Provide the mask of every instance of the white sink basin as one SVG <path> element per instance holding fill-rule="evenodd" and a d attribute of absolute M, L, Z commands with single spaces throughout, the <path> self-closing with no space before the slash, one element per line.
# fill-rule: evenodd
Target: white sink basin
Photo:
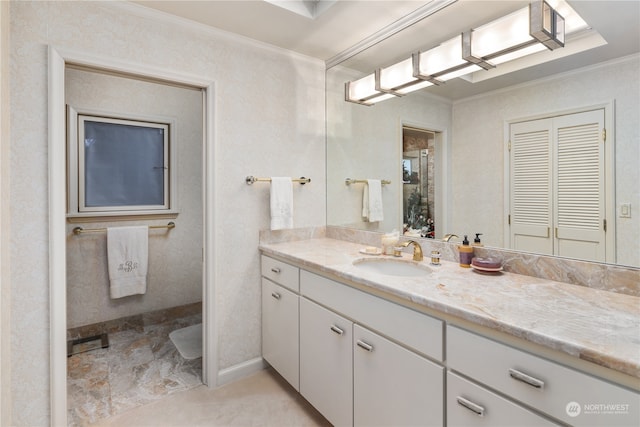
<path fill-rule="evenodd" d="M 391 276 L 414 277 L 427 275 L 431 273 L 431 270 L 428 266 L 417 263 L 413 261 L 383 258 L 381 259 L 366 258 L 353 261 L 354 266 L 363 271 Z"/>

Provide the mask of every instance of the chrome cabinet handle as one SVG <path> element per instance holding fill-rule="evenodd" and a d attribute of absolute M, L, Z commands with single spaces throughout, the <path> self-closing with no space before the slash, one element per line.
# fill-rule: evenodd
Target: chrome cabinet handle
<path fill-rule="evenodd" d="M 358 346 L 365 350 L 369 352 L 372 352 L 373 350 L 373 346 L 363 341 L 359 340 L 356 343 Z"/>
<path fill-rule="evenodd" d="M 544 386 L 544 381 L 540 380 L 515 369 L 509 369 L 509 375 L 514 379 L 521 382 L 538 389 L 542 389 Z"/>
<path fill-rule="evenodd" d="M 271 271 L 274 273 L 279 274 L 281 271 L 281 269 L 277 267 L 273 267 L 272 269 L 271 267 Z"/>
<path fill-rule="evenodd" d="M 484 415 L 485 408 L 475 403 L 460 396 L 457 396 L 456 399 L 458 404 L 471 411 L 482 418 Z"/>
<path fill-rule="evenodd" d="M 271 296 L 277 300 L 278 300 L 282 297 L 281 296 L 280 294 L 276 292 L 272 292 L 271 295 Z"/>
<path fill-rule="evenodd" d="M 335 325 L 331 325 L 330 329 L 335 333 L 340 336 L 344 334 L 344 330 Z"/>

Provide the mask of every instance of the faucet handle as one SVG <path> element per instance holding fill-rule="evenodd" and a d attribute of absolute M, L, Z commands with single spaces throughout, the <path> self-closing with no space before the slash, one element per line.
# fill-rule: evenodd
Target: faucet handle
<path fill-rule="evenodd" d="M 449 233 L 444 236 L 442 240 L 446 242 L 449 242 L 451 238 L 455 237 L 458 238 L 460 237 L 455 234 Z"/>

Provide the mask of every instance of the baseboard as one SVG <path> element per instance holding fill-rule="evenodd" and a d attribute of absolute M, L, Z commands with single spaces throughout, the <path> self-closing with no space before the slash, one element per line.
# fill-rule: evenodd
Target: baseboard
<path fill-rule="evenodd" d="M 252 359 L 219 371 L 217 379 L 217 387 L 237 380 L 266 368 L 267 364 L 260 356 L 256 358 Z"/>

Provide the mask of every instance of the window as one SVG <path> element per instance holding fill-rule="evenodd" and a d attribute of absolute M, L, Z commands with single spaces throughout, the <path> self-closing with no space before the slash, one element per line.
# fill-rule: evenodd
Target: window
<path fill-rule="evenodd" d="M 173 127 L 170 119 L 122 117 L 85 111 L 78 111 L 69 107 L 69 217 L 84 217 L 160 214 L 175 213 L 175 186 L 171 183 L 175 176 L 172 151 L 171 136 Z"/>

